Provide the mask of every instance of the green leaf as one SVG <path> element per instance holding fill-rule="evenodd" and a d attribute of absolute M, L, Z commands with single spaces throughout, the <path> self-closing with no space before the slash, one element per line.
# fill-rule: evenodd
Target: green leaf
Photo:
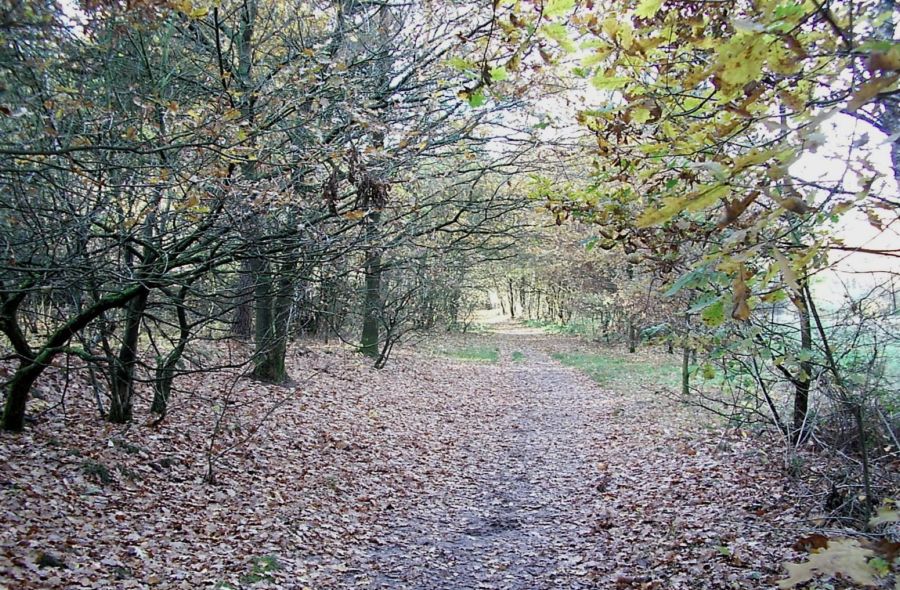
<path fill-rule="evenodd" d="M 556 42 L 565 52 L 570 53 L 575 51 L 576 47 L 569 37 L 567 28 L 562 23 L 546 23 L 541 28 L 541 33 L 546 37 Z"/>
<path fill-rule="evenodd" d="M 575 0 L 550 0 L 544 4 L 543 15 L 548 18 L 553 18 L 564 15 L 572 11 L 575 6 Z"/>
<path fill-rule="evenodd" d="M 706 295 L 697 300 L 688 310 L 688 313 L 695 314 L 701 312 L 705 309 L 720 299 L 718 295 L 709 294 L 711 295 Z"/>
<path fill-rule="evenodd" d="M 868 565 L 876 571 L 879 576 L 887 576 L 890 572 L 890 564 L 884 559 L 880 557 L 875 557 L 868 562 Z"/>
<path fill-rule="evenodd" d="M 673 296 L 683 289 L 689 287 L 696 287 L 701 281 L 707 270 L 702 268 L 692 270 L 680 276 L 664 294 L 665 296 L 669 297 Z"/>
<path fill-rule="evenodd" d="M 572 74 L 580 78 L 587 78 L 590 70 L 586 68 L 576 66 L 572 68 Z"/>
<path fill-rule="evenodd" d="M 664 0 L 641 0 L 636 8 L 634 13 L 637 17 L 646 19 L 653 18 L 660 9 Z"/>
<path fill-rule="evenodd" d="M 463 71 L 475 69 L 475 65 L 471 62 L 460 57 L 454 56 L 447 60 L 447 64 L 451 67 L 455 69 Z"/>
<path fill-rule="evenodd" d="M 639 107 L 634 109 L 631 113 L 631 120 L 638 124 L 643 124 L 647 122 L 651 117 L 651 113 L 649 109 L 643 107 Z"/>
<path fill-rule="evenodd" d="M 719 298 L 714 304 L 706 308 L 701 314 L 701 318 L 706 325 L 710 327 L 716 327 L 722 324 L 725 318 L 724 309 L 724 299 Z"/>
<path fill-rule="evenodd" d="M 477 108 L 484 105 L 487 101 L 487 100 L 482 90 L 478 90 L 470 95 L 468 99 L 469 105 L 473 108 Z"/>
<path fill-rule="evenodd" d="M 622 88 L 628 85 L 631 81 L 628 77 L 614 76 L 607 76 L 601 73 L 591 78 L 591 85 L 598 90 L 614 90 Z"/>
<path fill-rule="evenodd" d="M 777 6 L 774 11 L 774 15 L 778 20 L 794 16 L 798 16 L 802 14 L 804 10 L 802 4 L 791 2 Z"/>
<path fill-rule="evenodd" d="M 495 82 L 502 81 L 506 80 L 508 77 L 508 73 L 505 67 L 501 66 L 497 67 L 493 67 L 490 71 L 491 80 Z"/>

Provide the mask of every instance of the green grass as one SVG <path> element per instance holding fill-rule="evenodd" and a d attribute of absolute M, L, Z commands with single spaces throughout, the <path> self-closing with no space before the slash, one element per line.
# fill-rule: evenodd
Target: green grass
<path fill-rule="evenodd" d="M 519 351 L 514 351 L 511 356 L 512 357 L 512 361 L 516 362 L 520 362 L 524 360 L 525 358 L 525 354 Z"/>
<path fill-rule="evenodd" d="M 442 350 L 442 354 L 459 360 L 489 362 L 499 362 L 499 350 L 495 347 L 484 345 L 468 345 L 462 347 Z"/>
<path fill-rule="evenodd" d="M 242 584 L 251 585 L 259 582 L 271 580 L 271 573 L 284 569 L 282 565 L 275 556 L 267 555 L 255 559 L 250 573 L 246 575 L 242 576 L 240 580 Z"/>
<path fill-rule="evenodd" d="M 627 381 L 637 378 L 643 381 L 648 381 L 667 386 L 674 386 L 680 383 L 680 365 L 675 360 L 671 362 L 653 363 L 642 360 L 632 360 L 589 353 L 556 353 L 551 356 L 562 364 L 579 369 L 600 384 L 606 385 L 619 381 Z"/>
<path fill-rule="evenodd" d="M 552 334 L 558 334 L 575 335 L 589 337 L 594 337 L 596 326 L 589 321 L 585 320 L 574 320 L 569 323 L 560 323 L 551 321 L 537 320 L 526 320 L 525 324 L 529 327 L 542 329 L 546 332 Z"/>

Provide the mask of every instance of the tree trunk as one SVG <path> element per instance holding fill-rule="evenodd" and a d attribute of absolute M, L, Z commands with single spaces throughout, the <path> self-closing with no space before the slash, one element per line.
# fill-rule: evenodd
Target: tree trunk
<path fill-rule="evenodd" d="M 23 361 L 18 369 L 8 383 L 6 389 L 7 397 L 3 415 L 3 429 L 11 431 L 21 431 L 24 426 L 24 419 L 29 391 L 44 368 L 42 365 L 32 362 Z"/>
<path fill-rule="evenodd" d="M 149 288 L 142 285 L 131 287 L 121 292 L 104 297 L 66 322 L 50 335 L 36 355 L 23 353 L 29 349 L 19 328 L 15 313 L 18 305 L 24 297 L 13 297 L 4 303 L 0 317 L 0 330 L 10 339 L 20 358 L 20 365 L 6 386 L 7 394 L 3 415 L 3 429 L 13 431 L 21 431 L 24 426 L 24 419 L 28 395 L 34 382 L 61 349 L 73 336 L 106 311 L 124 306 L 142 291 Z"/>
<path fill-rule="evenodd" d="M 233 337 L 240 340 L 249 340 L 253 333 L 253 293 L 254 287 L 253 282 L 254 276 L 252 270 L 252 263 L 244 259 L 241 263 L 236 290 L 236 304 L 231 329 Z"/>
<path fill-rule="evenodd" d="M 793 427 L 792 438 L 796 444 L 806 439 L 806 422 L 808 409 L 812 367 L 811 360 L 800 361 L 799 369 L 800 373 L 795 377 L 794 383 L 795 387 L 793 413 Z M 806 350 L 808 355 L 812 350 L 811 320 L 808 309 L 802 297 L 798 297 L 794 302 L 799 314 L 801 339 L 801 352 Z"/>
<path fill-rule="evenodd" d="M 284 383 L 288 378 L 285 361 L 293 295 L 294 275 L 296 268 L 296 259 L 284 264 L 277 280 L 270 264 L 266 261 L 258 259 L 254 264 L 257 274 L 255 294 L 255 310 L 256 320 L 255 338 L 256 342 L 255 365 L 252 374 L 254 378 L 271 383 Z"/>
<path fill-rule="evenodd" d="M 119 352 L 113 363 L 110 388 L 111 398 L 108 420 L 114 423 L 128 423 L 133 417 L 134 372 L 137 362 L 140 331 L 149 293 L 145 288 L 140 293 L 126 305 L 125 328 Z"/>
<path fill-rule="evenodd" d="M 179 339 L 174 349 L 167 354 L 165 358 L 158 362 L 155 373 L 154 390 L 151 412 L 164 416 L 167 412 L 167 408 L 175 375 L 175 371 L 177 364 L 180 360 L 190 338 L 190 326 L 188 322 L 184 302 L 190 286 L 185 285 L 179 291 L 175 303 L 179 329 Z"/>
<path fill-rule="evenodd" d="M 681 382 L 682 380 L 682 395 L 686 397 L 689 393 L 690 379 L 690 373 L 689 371 L 691 352 L 690 348 L 684 346 L 682 353 Z"/>
<path fill-rule="evenodd" d="M 381 290 L 382 270 L 382 263 L 380 250 L 375 242 L 378 230 L 377 225 L 380 220 L 380 214 L 372 212 L 367 230 L 369 245 L 364 263 L 365 284 L 362 331 L 360 345 L 360 352 L 372 358 L 378 358 L 380 353 L 379 349 L 380 331 L 380 316 L 382 312 Z"/>
<path fill-rule="evenodd" d="M 635 353 L 637 345 L 637 329 L 634 323 L 633 318 L 629 315 L 627 318 L 627 327 L 629 347 L 629 353 Z"/>

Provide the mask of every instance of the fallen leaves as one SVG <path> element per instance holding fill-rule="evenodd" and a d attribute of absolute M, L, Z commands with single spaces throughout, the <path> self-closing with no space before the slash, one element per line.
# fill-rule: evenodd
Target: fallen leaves
<path fill-rule="evenodd" d="M 502 352 L 499 363 L 476 363 L 401 352 L 394 363 L 377 372 L 356 354 L 323 346 L 291 359 L 290 372 L 299 385 L 283 388 L 239 379 L 232 389 L 224 376 L 186 383 L 161 427 L 109 425 L 91 413 L 88 389 L 70 388 L 64 414 L 59 408 L 21 435 L 0 437 L 0 505 L 6 526 L 0 533 L 0 582 L 16 588 L 424 588 L 754 588 L 777 578 L 782 560 L 795 558 L 788 536 L 799 517 L 778 471 L 744 438 L 727 439 L 731 450 L 721 451 L 721 433 L 703 429 L 695 416 L 658 395 L 644 381 L 617 380 L 609 391 L 547 357 L 548 346 L 572 346 L 569 340 L 516 335 L 488 337 Z M 212 431 L 221 417 L 213 448 L 217 486 L 204 483 Z"/>

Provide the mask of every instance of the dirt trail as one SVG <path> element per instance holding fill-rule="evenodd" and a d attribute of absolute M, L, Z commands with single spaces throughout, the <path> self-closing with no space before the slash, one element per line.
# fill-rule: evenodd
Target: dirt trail
<path fill-rule="evenodd" d="M 592 507 L 588 498 L 598 471 L 589 463 L 597 418 L 606 402 L 584 378 L 523 344 L 521 336 L 496 336 L 503 362 L 500 366 L 470 365 L 450 370 L 476 373 L 493 388 L 481 392 L 477 400 L 461 398 L 460 404 L 477 403 L 482 417 L 475 425 L 462 423 L 449 435 L 459 442 L 443 480 L 431 482 L 410 513 L 403 514 L 388 528 L 392 530 L 382 546 L 366 554 L 367 561 L 354 565 L 353 584 L 371 588 L 441 588 L 570 589 L 595 587 L 586 577 L 586 555 L 596 551 L 589 540 Z M 522 361 L 510 360 L 513 350 L 526 354 Z"/>
<path fill-rule="evenodd" d="M 491 335 L 441 341 L 448 351 L 478 345 L 499 348 L 500 362 L 463 361 L 409 347 L 380 371 L 351 350 L 317 345 L 291 358 L 292 386 L 275 386 L 242 379 L 233 388 L 225 375 L 209 375 L 185 384 L 170 417 L 160 429 L 148 426 L 148 414 L 123 429 L 93 414 L 89 387 L 72 390 L 66 407 L 20 435 L 0 436 L 0 514 L 8 525 L 0 534 L 0 588 L 154 590 L 232 589 L 325 590 L 578 590 L 583 589 L 700 590 L 773 588 L 804 519 L 783 473 L 782 455 L 743 433 L 724 435 L 659 392 L 635 370 L 602 386 L 552 359 L 550 352 L 580 350 L 614 357 L 618 352 L 513 326 L 498 326 Z M 216 450 L 216 486 L 204 481 L 211 447 Z M 47 552 L 62 561 L 65 567 L 41 567 L 38 560 Z M 660 363 L 652 353 L 627 356 Z"/>
<path fill-rule="evenodd" d="M 614 391 L 602 389 L 576 370 L 564 367 L 546 354 L 546 345 L 560 342 L 524 329 L 505 327 L 493 336 L 503 361 L 497 365 L 470 363 L 447 367 L 448 387 L 458 387 L 457 410 L 462 413 L 445 425 L 441 437 L 451 442 L 442 454 L 439 475 L 428 480 L 409 508 L 382 523 L 387 534 L 368 549 L 356 554 L 344 576 L 342 587 L 428 589 L 741 588 L 772 587 L 783 559 L 792 556 L 783 521 L 798 518 L 782 496 L 785 483 L 773 478 L 778 468 L 759 452 L 693 428 L 690 418 L 678 420 L 671 404 L 651 391 Z M 459 382 L 489 383 L 488 388 L 467 391 Z M 731 460 L 747 464 L 736 470 Z"/>

